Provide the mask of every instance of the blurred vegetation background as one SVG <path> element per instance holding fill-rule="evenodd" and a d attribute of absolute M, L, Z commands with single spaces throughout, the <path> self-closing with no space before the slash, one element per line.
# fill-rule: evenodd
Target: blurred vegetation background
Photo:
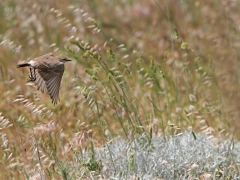
<path fill-rule="evenodd" d="M 165 137 L 177 135 L 187 130 L 192 132 L 193 137 L 196 131 L 223 138 L 240 138 L 240 102 L 240 52 L 239 1 L 217 0 L 212 1 L 202 0 L 124 0 L 116 1 L 106 0 L 102 1 L 96 0 L 81 1 L 69 0 L 48 1 L 2 0 L 0 4 L 0 113 L 1 128 L 0 132 L 2 143 L 0 153 L 2 157 L 0 168 L 2 173 L 0 178 L 32 177 L 38 169 L 43 169 L 51 175 L 47 177 L 59 177 L 56 169 L 61 169 L 63 178 L 67 168 L 63 162 L 72 161 L 79 149 L 91 149 L 103 146 L 105 142 L 119 136 L 128 139 L 144 133 L 149 137 L 160 135 Z M 28 69 L 17 69 L 16 65 L 20 62 L 28 60 L 50 52 L 59 55 L 66 56 L 74 61 L 65 65 L 65 69 L 60 90 L 60 102 L 57 106 L 52 105 L 49 96 L 37 91 L 35 87 L 27 83 Z"/>

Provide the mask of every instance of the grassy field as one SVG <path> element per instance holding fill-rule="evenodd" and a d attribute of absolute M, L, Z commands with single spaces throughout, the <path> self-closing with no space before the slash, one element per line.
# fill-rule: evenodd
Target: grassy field
<path fill-rule="evenodd" d="M 201 152 L 211 147 L 196 146 L 191 139 L 218 139 L 219 144 L 213 141 L 227 152 L 237 153 L 233 147 L 240 147 L 237 142 L 240 138 L 240 52 L 239 1 L 216 1 L 139 0 L 101 1 L 95 0 L 83 1 L 68 0 L 48 1 L 2 0 L 0 4 L 0 123 L 1 148 L 0 179 L 110 179 L 114 177 L 121 179 L 151 179 L 155 178 L 172 179 L 177 178 L 181 179 L 234 178 L 239 177 L 240 157 L 228 159 L 230 164 L 217 160 L 217 165 L 206 168 L 200 160 L 192 159 L 189 169 L 200 169 L 189 174 L 175 166 L 159 168 L 166 171 L 146 177 L 136 163 L 144 156 L 128 151 L 129 146 L 134 149 L 144 144 L 138 153 L 149 149 L 163 143 L 166 151 L 162 154 L 177 152 L 183 146 L 173 146 L 172 150 L 166 149 L 166 144 L 176 141 L 171 138 L 182 136 L 193 147 L 202 147 Z M 17 64 L 50 52 L 73 59 L 70 63 L 66 63 L 60 91 L 60 103 L 53 105 L 49 96 L 38 91 L 33 85 L 26 83 L 28 76 L 28 69 L 16 69 Z M 114 162 L 125 155 L 114 156 L 126 146 L 126 164 L 106 165 L 106 159 L 110 159 Z M 151 167 L 159 162 L 149 161 Z M 195 157 L 194 150 L 190 152 L 191 157 Z M 107 155 L 100 155 L 104 148 Z M 163 156 L 148 156 L 154 159 Z M 186 149 L 192 148 L 183 144 Z M 161 164 L 167 164 L 164 159 Z M 127 167 L 125 172 L 121 167 Z M 138 145 L 132 147 L 133 142 Z"/>

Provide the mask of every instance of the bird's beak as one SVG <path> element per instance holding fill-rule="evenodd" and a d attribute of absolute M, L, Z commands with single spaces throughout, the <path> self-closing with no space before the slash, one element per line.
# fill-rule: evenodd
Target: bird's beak
<path fill-rule="evenodd" d="M 60 61 L 64 63 L 72 60 L 65 58 L 67 57 L 62 57 L 64 58 L 59 58 L 59 62 Z"/>

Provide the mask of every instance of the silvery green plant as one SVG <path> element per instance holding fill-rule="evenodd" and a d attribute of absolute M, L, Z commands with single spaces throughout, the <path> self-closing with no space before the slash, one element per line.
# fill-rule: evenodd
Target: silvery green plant
<path fill-rule="evenodd" d="M 166 179 L 197 179 L 201 177 L 223 179 L 236 179 L 240 178 L 238 170 L 240 166 L 239 164 L 240 158 L 240 142 L 235 143 L 229 140 L 224 140 L 215 138 L 211 138 L 207 135 L 198 133 L 193 136 L 191 132 L 186 132 L 177 136 L 173 136 L 166 139 L 161 136 L 153 137 L 150 145 L 147 136 L 143 135 L 133 140 L 127 140 L 119 139 L 113 140 L 107 143 L 104 148 L 95 150 L 95 157 L 97 161 L 102 163 L 102 167 L 100 173 L 105 179 L 130 179 L 132 178 L 147 179 L 161 178 Z M 85 158 L 87 158 L 87 154 L 85 154 Z"/>

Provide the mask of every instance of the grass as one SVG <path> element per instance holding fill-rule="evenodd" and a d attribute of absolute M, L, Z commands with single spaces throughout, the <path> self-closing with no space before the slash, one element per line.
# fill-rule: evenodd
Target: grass
<path fill-rule="evenodd" d="M 0 107 L 1 164 L 1 172 L 0 179 L 89 179 L 124 179 L 135 178 L 146 179 L 159 178 L 170 179 L 177 178 L 181 179 L 216 178 L 222 179 L 227 178 L 234 179 L 239 178 L 239 127 L 239 54 L 238 1 L 175 1 L 171 0 L 159 1 L 130 0 L 114 1 L 84 1 L 78 2 L 73 0 L 53 2 L 45 1 L 32 2 L 9 0 L 0 2 Z M 74 61 L 66 64 L 60 91 L 60 102 L 57 106 L 52 105 L 49 96 L 37 91 L 35 87 L 26 83 L 28 73 L 26 69 L 17 69 L 15 65 L 21 61 L 26 61 L 49 52 L 68 57 Z M 218 139 L 217 145 L 212 139 Z M 185 162 L 181 157 L 187 157 Z"/>

